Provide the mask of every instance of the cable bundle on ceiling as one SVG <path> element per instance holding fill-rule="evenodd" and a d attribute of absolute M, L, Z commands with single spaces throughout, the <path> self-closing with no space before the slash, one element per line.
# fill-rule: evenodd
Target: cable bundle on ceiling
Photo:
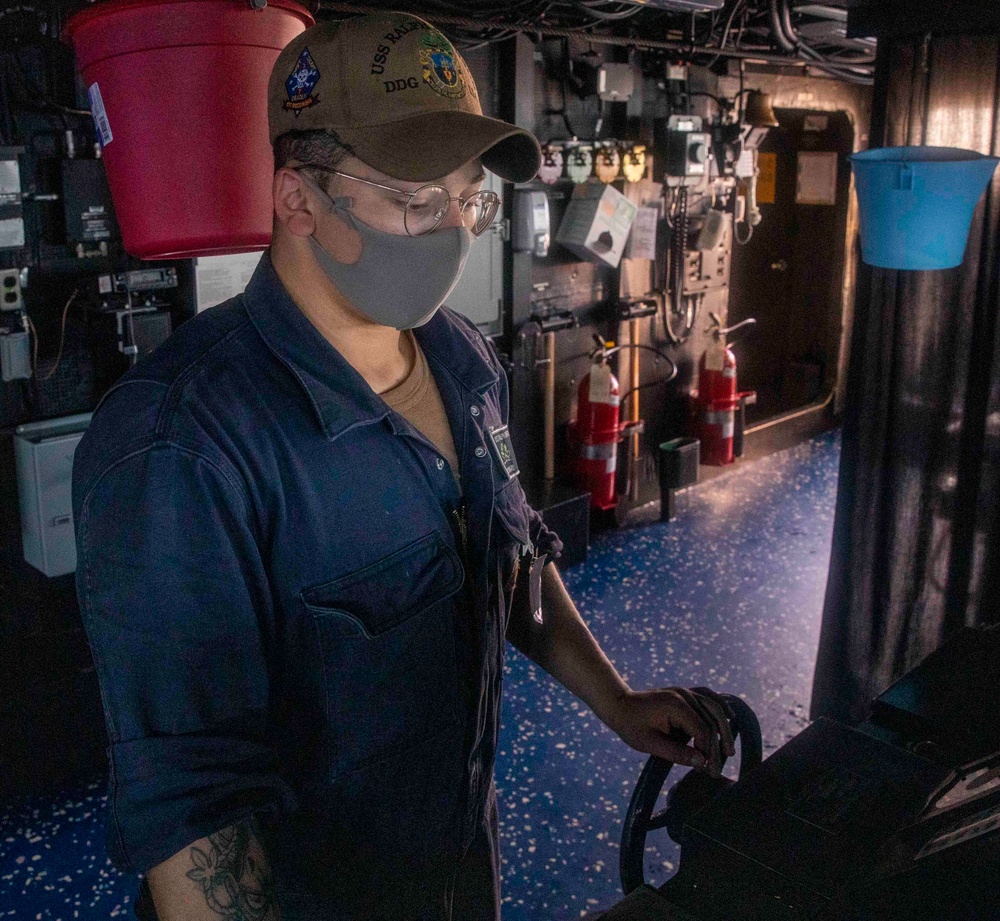
<path fill-rule="evenodd" d="M 422 0 L 411 4 L 415 13 L 423 14 L 445 27 L 461 49 L 468 50 L 506 39 L 519 32 L 538 37 L 580 37 L 594 43 L 674 53 L 689 61 L 713 66 L 721 57 L 756 58 L 775 63 L 792 63 L 814 67 L 838 79 L 861 84 L 871 84 L 874 59 L 870 56 L 825 52 L 804 39 L 793 24 L 793 9 L 788 0 L 734 0 L 710 16 L 666 11 L 652 6 L 621 0 L 516 0 L 505 4 L 484 0 L 460 4 L 447 0 Z M 329 15 L 351 15 L 380 9 L 373 3 L 323 2 L 320 11 Z"/>

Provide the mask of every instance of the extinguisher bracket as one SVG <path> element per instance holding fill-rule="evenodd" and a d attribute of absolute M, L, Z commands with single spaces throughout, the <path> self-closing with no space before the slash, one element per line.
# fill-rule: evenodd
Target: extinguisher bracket
<path fill-rule="evenodd" d="M 631 436 L 644 433 L 645 429 L 645 425 L 644 420 L 637 420 L 624 423 L 620 428 L 618 438 L 619 442 Z"/>

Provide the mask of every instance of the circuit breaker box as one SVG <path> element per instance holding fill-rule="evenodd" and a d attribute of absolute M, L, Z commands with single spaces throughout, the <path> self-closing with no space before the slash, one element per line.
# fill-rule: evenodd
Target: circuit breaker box
<path fill-rule="evenodd" d="M 75 450 L 91 418 L 91 412 L 40 422 L 20 425 L 15 430 L 14 442 L 24 557 L 27 562 L 47 576 L 54 577 L 74 572 L 76 568 L 76 551 L 72 509 L 71 478 Z"/>

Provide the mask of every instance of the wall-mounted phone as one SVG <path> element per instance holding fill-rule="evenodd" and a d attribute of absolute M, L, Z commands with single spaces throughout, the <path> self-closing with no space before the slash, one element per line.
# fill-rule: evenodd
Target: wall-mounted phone
<path fill-rule="evenodd" d="M 526 252 L 539 257 L 547 256 L 550 243 L 550 219 L 548 197 L 544 191 L 517 190 L 515 194 L 512 239 L 513 249 L 518 252 Z"/>
<path fill-rule="evenodd" d="M 683 180 L 704 177 L 708 174 L 708 162 L 711 150 L 711 135 L 702 130 L 702 119 L 697 116 L 684 116 L 672 115 L 668 121 L 666 163 L 666 176 Z"/>

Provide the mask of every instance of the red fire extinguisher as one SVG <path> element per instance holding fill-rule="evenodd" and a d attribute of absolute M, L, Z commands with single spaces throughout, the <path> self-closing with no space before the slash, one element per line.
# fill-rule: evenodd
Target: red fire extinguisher
<path fill-rule="evenodd" d="M 735 355 L 727 345 L 726 336 L 737 329 L 757 322 L 752 318 L 728 328 L 723 327 L 718 317 L 712 313 L 714 324 L 706 331 L 714 333 L 714 340 L 702 355 L 699 364 L 699 386 L 695 396 L 696 424 L 700 445 L 701 463 L 719 466 L 733 463 L 736 414 L 741 405 L 756 402 L 755 391 L 737 392 L 737 365 Z"/>
<path fill-rule="evenodd" d="M 569 429 L 574 477 L 579 487 L 590 491 L 592 507 L 603 510 L 612 509 L 617 503 L 615 488 L 618 444 L 627 436 L 643 430 L 643 421 L 620 423 L 620 386 L 606 361 L 614 346 L 595 336 L 599 344 L 591 356 L 592 364 L 589 372 L 583 377 L 578 388 L 576 421 L 570 423 Z"/>

